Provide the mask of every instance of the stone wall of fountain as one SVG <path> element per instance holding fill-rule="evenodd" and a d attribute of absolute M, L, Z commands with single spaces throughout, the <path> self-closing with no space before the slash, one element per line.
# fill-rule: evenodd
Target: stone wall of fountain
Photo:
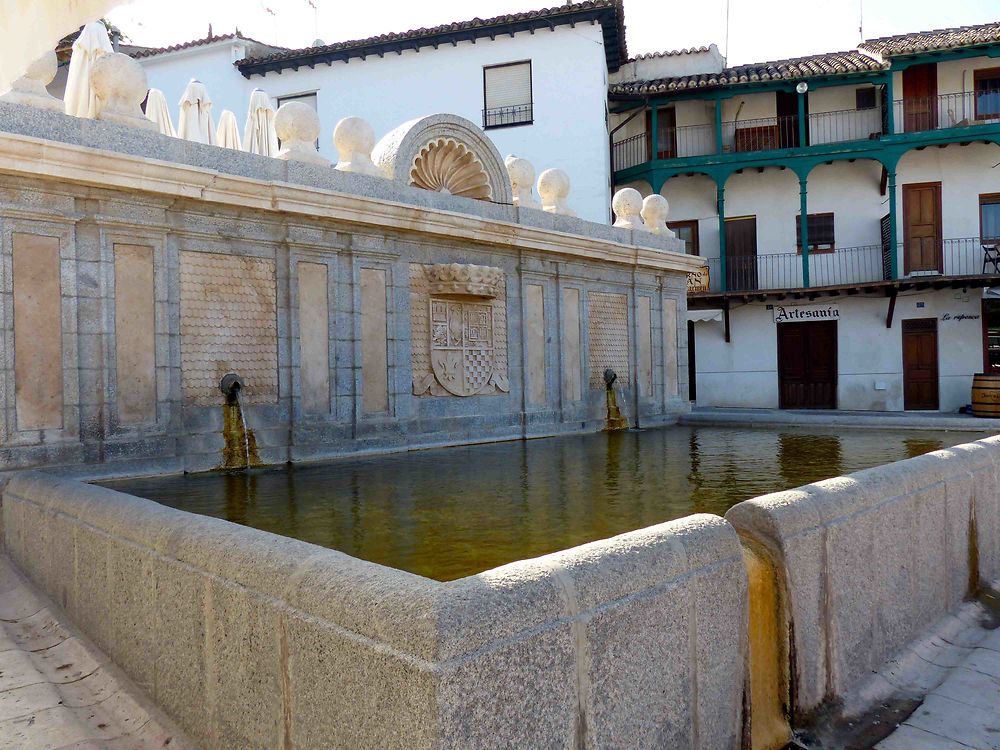
<path fill-rule="evenodd" d="M 227 414 L 218 381 L 230 371 L 242 378 L 241 406 L 261 462 L 274 463 L 349 453 L 604 429 L 607 415 L 604 369 L 616 370 L 619 405 L 632 423 L 648 426 L 670 422 L 688 408 L 684 281 L 698 263 L 676 239 L 646 231 L 592 224 L 564 214 L 568 184 L 547 173 L 540 185 L 552 211 L 518 206 L 503 160 L 478 128 L 460 118 L 441 114 L 407 123 L 374 148 L 381 177 L 303 161 L 263 157 L 185 141 L 111 122 L 78 119 L 31 107 L 0 103 L 0 258 L 4 367 L 0 371 L 2 468 L 85 464 L 95 474 L 212 469 L 238 458 L 223 436 Z M 471 197 L 450 194 L 478 184 Z M 516 159 L 517 177 L 531 167 Z"/>

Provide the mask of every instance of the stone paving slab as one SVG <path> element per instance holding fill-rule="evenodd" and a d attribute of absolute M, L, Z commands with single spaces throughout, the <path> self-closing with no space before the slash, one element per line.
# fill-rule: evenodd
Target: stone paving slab
<path fill-rule="evenodd" d="M 929 693 L 925 700 L 895 732 L 876 746 L 878 750 L 951 750 L 955 748 L 973 748 L 977 750 L 1000 750 L 1000 628 L 989 635 L 959 664 L 954 668 L 940 685 Z"/>
<path fill-rule="evenodd" d="M 192 746 L 112 664 L 67 621 L 62 613 L 31 587 L 6 557 L 0 554 L 0 750 L 183 750 Z"/>

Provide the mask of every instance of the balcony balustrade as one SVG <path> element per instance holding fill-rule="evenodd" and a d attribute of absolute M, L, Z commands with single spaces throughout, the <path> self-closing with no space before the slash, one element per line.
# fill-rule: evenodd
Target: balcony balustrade
<path fill-rule="evenodd" d="M 808 254 L 810 287 L 850 286 L 892 279 L 889 249 L 878 243 L 866 246 L 839 248 L 833 251 L 813 251 Z M 802 255 L 798 253 L 760 253 L 755 256 L 728 256 L 726 260 L 726 291 L 741 292 L 804 289 Z M 900 242 L 896 254 L 901 277 L 913 281 L 937 277 L 959 277 L 1000 276 L 1000 270 L 986 255 L 983 245 L 994 246 L 998 240 L 984 240 L 977 237 L 942 240 L 937 267 L 913 270 L 903 275 L 905 244 Z M 709 271 L 709 290 L 716 293 L 723 291 L 720 258 L 705 258 Z"/>
<path fill-rule="evenodd" d="M 764 152 L 778 149 L 878 139 L 883 136 L 888 118 L 884 107 L 811 113 L 807 115 L 804 144 L 797 116 L 772 117 L 722 122 L 721 152 L 726 153 Z M 894 130 L 896 134 L 1000 123 L 1000 95 L 985 96 L 981 93 L 966 92 L 936 96 L 900 99 L 893 102 Z M 713 124 L 660 128 L 656 145 L 657 153 L 654 160 L 650 133 L 642 133 L 618 140 L 612 146 L 613 168 L 618 171 L 656 160 L 715 155 L 720 152 Z"/>

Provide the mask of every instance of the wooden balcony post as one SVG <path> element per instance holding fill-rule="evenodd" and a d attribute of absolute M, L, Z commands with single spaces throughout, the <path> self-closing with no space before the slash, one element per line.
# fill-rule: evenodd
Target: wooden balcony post
<path fill-rule="evenodd" d="M 890 277 L 894 280 L 898 278 L 898 269 L 897 256 L 898 252 L 897 241 L 897 218 L 896 175 L 895 166 L 891 169 L 887 169 L 887 190 L 889 202 L 889 251 L 891 271 Z"/>
<path fill-rule="evenodd" d="M 719 288 L 723 293 L 727 290 L 726 234 L 725 229 L 725 187 L 724 182 L 717 184 L 717 206 L 719 226 L 719 248 L 720 256 L 719 271 L 720 275 L 719 284 Z"/>
<path fill-rule="evenodd" d="M 803 287 L 807 289 L 810 285 L 809 250 L 808 220 L 807 177 L 804 175 L 799 177 L 800 187 L 800 236 L 802 265 Z"/>

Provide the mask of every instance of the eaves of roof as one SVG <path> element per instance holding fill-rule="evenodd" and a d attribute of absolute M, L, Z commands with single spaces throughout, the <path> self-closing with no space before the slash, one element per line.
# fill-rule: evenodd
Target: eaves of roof
<path fill-rule="evenodd" d="M 940 51 L 991 44 L 1000 43 L 1000 21 L 984 24 L 910 33 L 866 40 L 858 48 L 887 58 L 895 56 Z"/>
<path fill-rule="evenodd" d="M 660 94 L 667 94 L 689 90 L 727 87 L 771 81 L 792 80 L 883 71 L 888 69 L 889 64 L 857 51 L 848 51 L 724 68 L 720 73 L 708 73 L 650 80 L 623 82 L 609 86 L 609 94 L 614 98 L 629 98 Z"/>
<path fill-rule="evenodd" d="M 487 19 L 475 19 L 438 26 L 303 49 L 283 51 L 264 56 L 237 61 L 236 66 L 245 77 L 307 66 L 376 56 L 383 57 L 388 51 L 400 54 L 404 51 L 451 44 L 485 38 L 494 39 L 500 36 L 546 29 L 581 23 L 600 23 L 603 30 L 605 55 L 609 72 L 616 71 L 626 60 L 627 54 L 622 0 L 585 0 L 552 8 L 505 15 Z"/>

